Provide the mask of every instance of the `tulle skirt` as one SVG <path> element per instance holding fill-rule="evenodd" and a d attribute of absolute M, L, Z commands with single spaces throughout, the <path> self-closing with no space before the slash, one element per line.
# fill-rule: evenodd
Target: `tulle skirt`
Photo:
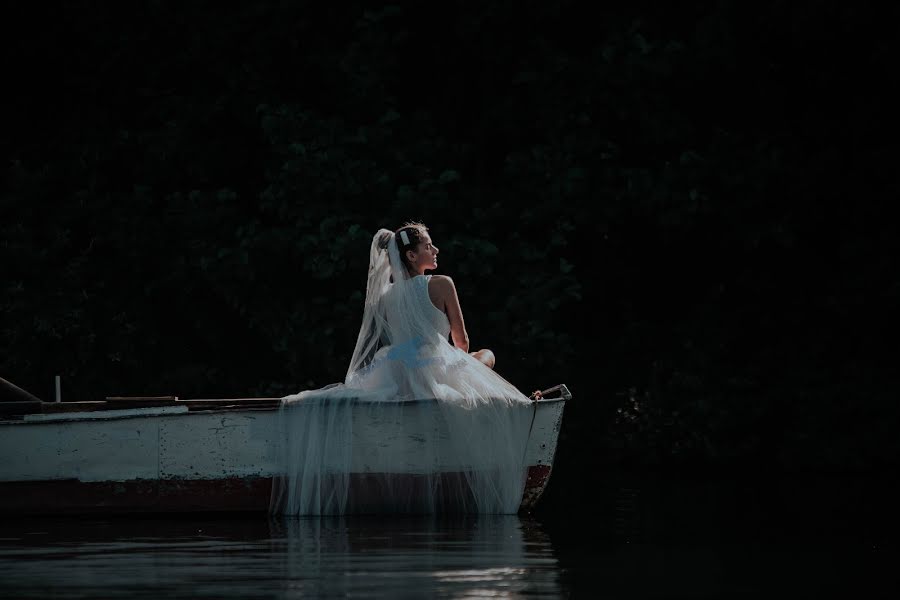
<path fill-rule="evenodd" d="M 396 344 L 381 349 L 366 367 L 347 377 L 347 382 L 284 397 L 279 414 L 279 473 L 274 479 L 270 509 L 274 514 L 301 515 L 381 513 L 478 513 L 515 514 L 521 502 L 527 471 L 524 458 L 534 412 L 533 403 L 513 385 L 472 356 L 445 343 L 433 344 Z"/>

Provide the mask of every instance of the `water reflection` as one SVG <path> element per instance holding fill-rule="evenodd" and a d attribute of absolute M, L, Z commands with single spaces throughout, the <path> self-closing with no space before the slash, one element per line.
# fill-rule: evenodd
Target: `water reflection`
<path fill-rule="evenodd" d="M 503 597 L 523 593 L 553 596 L 557 591 L 556 563 L 548 538 L 536 523 L 509 516 L 468 518 L 398 518 L 290 519 L 271 521 L 273 551 L 282 559 L 282 572 L 292 589 L 304 595 L 319 596 L 323 594 L 356 595 L 376 592 L 390 597 L 432 595 L 451 597 L 487 594 Z M 337 580 L 321 576 L 330 573 L 342 574 Z"/>
<path fill-rule="evenodd" d="M 157 518 L 0 520 L 0 597 L 158 598 L 162 596 L 279 598 L 351 596 L 400 598 L 515 597 L 754 597 L 782 595 L 872 597 L 900 587 L 896 569 L 898 544 L 896 477 L 892 476 L 882 484 L 859 480 L 785 481 L 738 479 L 713 481 L 608 479 L 602 486 L 591 481 L 547 501 L 536 518 L 510 517 L 270 519 L 263 515 L 234 518 Z"/>
<path fill-rule="evenodd" d="M 512 516 L 442 518 L 362 518 L 268 519 L 264 517 L 214 520 L 176 519 L 39 520 L 4 523 L 0 539 L 0 590 L 3 596 L 45 597 L 64 594 L 68 597 L 157 597 L 161 594 L 224 597 L 267 597 L 278 598 L 346 596 L 385 597 L 517 597 L 522 596 L 557 597 L 561 594 L 557 562 L 549 539 L 538 522 Z"/>

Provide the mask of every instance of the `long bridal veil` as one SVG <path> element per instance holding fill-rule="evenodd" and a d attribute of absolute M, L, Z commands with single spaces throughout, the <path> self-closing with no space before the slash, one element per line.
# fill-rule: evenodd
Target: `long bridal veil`
<path fill-rule="evenodd" d="M 445 315 L 430 303 L 425 276 L 409 278 L 392 231 L 380 229 L 371 243 L 366 295 L 361 327 L 344 382 L 283 397 L 279 415 L 278 474 L 274 476 L 270 512 L 292 515 L 367 513 L 517 513 L 526 479 L 525 451 L 534 412 L 531 401 L 500 375 L 448 342 L 449 326 Z"/>

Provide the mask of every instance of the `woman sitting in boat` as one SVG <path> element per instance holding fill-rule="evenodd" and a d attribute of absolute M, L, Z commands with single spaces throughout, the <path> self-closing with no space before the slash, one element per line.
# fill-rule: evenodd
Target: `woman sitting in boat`
<path fill-rule="evenodd" d="M 395 232 L 394 238 L 399 248 L 399 252 L 410 278 L 426 277 L 429 298 L 433 305 L 445 314 L 449 322 L 451 339 L 454 346 L 464 351 L 469 351 L 469 340 L 454 282 L 450 277 L 443 275 L 426 275 L 426 271 L 437 269 L 439 249 L 433 242 L 424 224 L 411 221 Z M 493 352 L 487 349 L 482 349 L 471 353 L 474 357 L 490 368 L 494 368 L 495 360 Z"/>
<path fill-rule="evenodd" d="M 344 382 L 283 397 L 284 477 L 276 478 L 271 510 L 289 514 L 342 514 L 348 512 L 473 512 L 516 513 L 525 483 L 524 455 L 532 412 L 530 399 L 493 370 L 496 359 L 490 350 L 469 351 L 469 340 L 453 279 L 425 272 L 436 269 L 439 250 L 422 223 L 408 223 L 395 232 L 381 228 L 372 239 L 363 322 Z M 357 472 L 359 462 L 352 451 L 362 423 L 379 423 L 385 440 L 377 458 L 367 457 L 364 476 Z"/>

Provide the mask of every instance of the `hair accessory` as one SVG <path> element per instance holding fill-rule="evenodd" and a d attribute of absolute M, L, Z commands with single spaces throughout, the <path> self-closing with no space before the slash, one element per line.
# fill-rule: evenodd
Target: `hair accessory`
<path fill-rule="evenodd" d="M 411 245 L 410 244 L 410 243 L 407 232 L 406 230 L 401 230 L 400 232 L 400 236 L 405 246 Z"/>

